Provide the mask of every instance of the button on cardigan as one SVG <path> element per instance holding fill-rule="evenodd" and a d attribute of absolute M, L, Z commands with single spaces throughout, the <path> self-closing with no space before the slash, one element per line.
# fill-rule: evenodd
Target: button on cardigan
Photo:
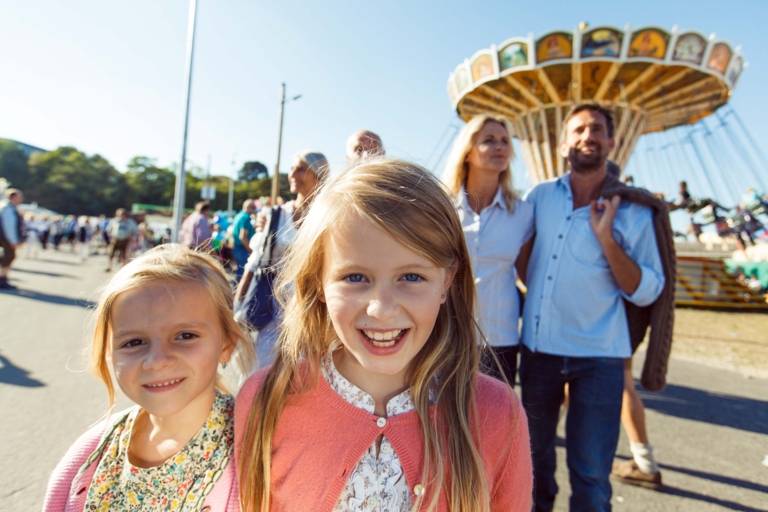
<path fill-rule="evenodd" d="M 417 415 L 414 411 L 389 418 L 379 427 L 378 417 L 348 403 L 335 392 L 320 375 L 307 391 L 290 396 L 279 419 L 273 436 L 270 497 L 272 511 L 311 510 L 321 512 L 332 512 L 351 472 L 370 445 L 382 434 L 388 438 L 401 461 L 414 503 L 418 492 L 431 493 L 431 487 L 421 480 L 423 441 Z M 532 468 L 526 416 L 518 398 L 508 386 L 488 376 L 478 375 L 475 382 L 477 417 L 472 421 L 478 435 L 480 452 L 488 481 L 493 511 L 530 511 L 532 502 Z M 253 375 L 245 384 L 237 397 L 235 409 L 235 454 L 239 461 L 246 422 L 255 397 L 266 375 L 266 369 Z M 439 497 L 437 511 L 448 511 L 447 495 L 443 491 Z"/>

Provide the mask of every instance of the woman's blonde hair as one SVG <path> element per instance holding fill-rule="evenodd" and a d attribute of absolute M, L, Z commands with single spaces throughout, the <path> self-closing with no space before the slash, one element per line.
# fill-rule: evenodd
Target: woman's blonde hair
<path fill-rule="evenodd" d="M 466 158 L 477 140 L 477 135 L 487 123 L 493 122 L 502 125 L 506 130 L 510 139 L 510 166 L 499 175 L 499 182 L 506 207 L 513 212 L 517 195 L 513 189 L 511 163 L 514 158 L 514 152 L 511 139 L 513 131 L 508 121 L 504 118 L 482 113 L 473 117 L 461 130 L 455 139 L 445 167 L 444 180 L 452 196 L 456 199 L 466 183 L 469 172 L 469 165 Z"/>
<path fill-rule="evenodd" d="M 109 364 L 110 355 L 111 327 L 114 303 L 121 294 L 156 282 L 173 282 L 198 284 L 206 290 L 217 311 L 226 342 L 231 343 L 236 353 L 238 365 L 244 373 L 250 371 L 253 357 L 253 346 L 247 333 L 233 318 L 233 292 L 224 270 L 218 261 L 210 255 L 193 250 L 179 244 L 165 244 L 152 249 L 133 260 L 119 270 L 102 291 L 94 315 L 94 328 L 91 342 L 90 369 L 104 384 L 107 391 L 109 408 L 113 405 L 115 400 L 115 387 Z M 221 384 L 217 383 L 218 388 L 223 388 Z"/>
<path fill-rule="evenodd" d="M 243 510 L 269 510 L 270 469 L 273 436 L 281 413 L 290 394 L 306 391 L 319 377 L 319 363 L 329 351 L 336 338 L 323 297 L 322 276 L 325 247 L 330 231 L 354 215 L 369 219 L 408 248 L 455 274 L 445 302 L 440 308 L 433 332 L 408 369 L 408 381 L 424 440 L 423 481 L 431 483 L 428 495 L 419 497 L 415 509 L 426 500 L 428 510 L 433 510 L 442 489 L 446 489 L 451 511 L 489 511 L 489 491 L 483 464 L 470 420 L 475 414 L 474 380 L 478 371 L 481 348 L 474 316 L 475 291 L 470 261 L 455 206 L 442 186 L 431 174 L 416 165 L 396 160 L 367 160 L 334 177 L 322 188 L 313 202 L 281 269 L 278 289 L 285 306 L 277 357 L 252 404 L 248 417 L 239 466 Z M 430 389 L 437 406 L 437 414 L 429 415 Z"/>

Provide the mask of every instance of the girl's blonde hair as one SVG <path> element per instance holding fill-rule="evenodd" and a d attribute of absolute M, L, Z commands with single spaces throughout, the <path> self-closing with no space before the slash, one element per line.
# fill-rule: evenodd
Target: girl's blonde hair
<path fill-rule="evenodd" d="M 113 308 L 116 299 L 125 292 L 137 289 L 152 283 L 163 282 L 194 283 L 199 285 L 205 289 L 217 310 L 226 342 L 231 343 L 235 350 L 239 367 L 244 373 L 250 370 L 253 357 L 253 350 L 251 341 L 245 330 L 233 318 L 233 292 L 224 270 L 214 257 L 177 244 L 165 244 L 152 249 L 133 260 L 119 270 L 102 291 L 94 315 L 94 329 L 91 341 L 90 368 L 104 384 L 107 391 L 109 408 L 113 405 L 115 400 L 115 388 L 109 364 L 110 354 L 110 337 Z"/>
<path fill-rule="evenodd" d="M 416 509 L 426 499 L 429 511 L 435 508 L 440 491 L 445 487 L 451 510 L 472 511 L 489 511 L 489 491 L 483 464 L 470 420 L 475 414 L 474 380 L 478 371 L 481 350 L 474 315 L 475 292 L 469 257 L 455 206 L 438 181 L 429 173 L 416 165 L 396 160 L 367 160 L 332 178 L 314 200 L 281 269 L 278 287 L 285 307 L 277 357 L 256 397 L 249 413 L 239 465 L 243 510 L 269 510 L 270 473 L 272 442 L 278 419 L 290 394 L 306 391 L 319 377 L 319 365 L 336 338 L 323 297 L 322 276 L 325 246 L 330 230 L 356 215 L 369 219 L 411 250 L 427 258 L 437 266 L 455 272 L 445 303 L 440 308 L 433 332 L 410 366 L 408 380 L 424 440 L 423 482 L 431 482 L 432 493 L 417 500 Z M 429 416 L 430 389 L 436 401 L 437 414 Z"/>
<path fill-rule="evenodd" d="M 517 195 L 513 188 L 511 162 L 514 158 L 514 152 L 511 139 L 513 131 L 508 121 L 504 118 L 482 113 L 473 117 L 461 130 L 455 139 L 445 167 L 444 180 L 452 196 L 456 199 L 466 183 L 469 171 L 469 165 L 467 161 L 467 156 L 476 142 L 478 134 L 486 124 L 491 122 L 500 124 L 505 128 L 510 139 L 510 166 L 499 175 L 499 182 L 506 207 L 511 212 L 514 208 Z"/>

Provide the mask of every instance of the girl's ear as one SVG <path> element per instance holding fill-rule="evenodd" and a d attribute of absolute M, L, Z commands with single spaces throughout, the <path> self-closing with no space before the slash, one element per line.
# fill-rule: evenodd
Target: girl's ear
<path fill-rule="evenodd" d="M 226 340 L 223 348 L 219 358 L 219 363 L 225 364 L 229 362 L 236 346 L 236 343 L 232 340 Z"/>
<path fill-rule="evenodd" d="M 456 264 L 454 264 L 449 267 L 446 270 L 445 278 L 443 284 L 441 300 L 441 304 L 446 303 L 448 293 L 451 286 L 453 282 L 456 272 Z"/>

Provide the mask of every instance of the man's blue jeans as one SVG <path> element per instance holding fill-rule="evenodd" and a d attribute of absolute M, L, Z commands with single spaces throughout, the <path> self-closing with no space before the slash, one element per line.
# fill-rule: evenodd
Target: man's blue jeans
<path fill-rule="evenodd" d="M 233 259 L 235 260 L 237 267 L 236 273 L 236 277 L 238 281 L 241 279 L 244 272 L 244 267 L 249 257 L 249 253 L 246 249 L 241 246 L 235 246 L 233 250 Z"/>
<path fill-rule="evenodd" d="M 568 383 L 568 407 L 566 423 L 566 438 L 567 460 L 572 491 L 569 508 L 571 512 L 588 511 L 610 511 L 611 487 L 609 479 L 619 434 L 623 384 L 624 360 L 620 358 L 568 357 L 532 352 L 523 346 L 520 370 L 523 404 L 528 416 L 534 471 L 534 511 L 552 511 L 558 488 L 555 479 L 556 459 L 555 444 L 560 408 L 564 398 L 564 385 Z"/>

